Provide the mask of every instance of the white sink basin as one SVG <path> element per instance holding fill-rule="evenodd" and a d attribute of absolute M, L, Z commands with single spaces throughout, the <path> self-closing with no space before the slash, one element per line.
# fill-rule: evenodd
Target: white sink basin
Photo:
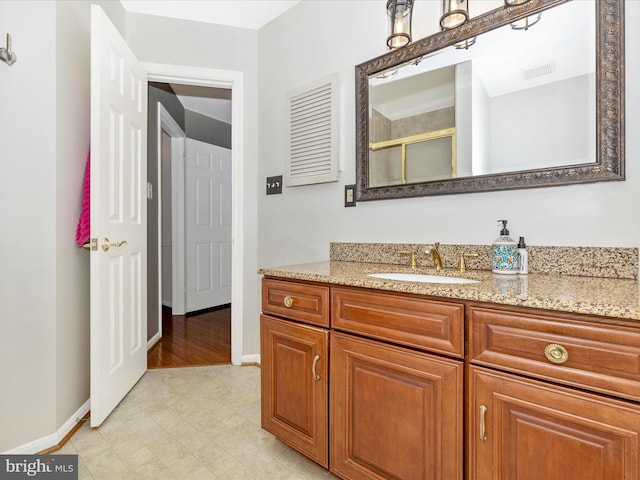
<path fill-rule="evenodd" d="M 429 283 L 448 284 L 468 284 L 479 283 L 479 281 L 467 278 L 451 277 L 446 276 L 412 273 L 375 273 L 373 274 L 368 274 L 369 277 L 392 280 Z"/>

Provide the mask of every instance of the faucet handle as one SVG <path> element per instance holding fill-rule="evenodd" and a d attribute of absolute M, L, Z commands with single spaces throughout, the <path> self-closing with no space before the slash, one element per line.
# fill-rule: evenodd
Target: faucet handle
<path fill-rule="evenodd" d="M 410 255 L 410 260 L 412 270 L 417 268 L 416 253 L 417 253 L 415 249 L 411 249 L 410 251 L 400 251 L 399 253 L 403 255 Z"/>
<path fill-rule="evenodd" d="M 470 254 L 472 253 L 461 253 L 458 261 L 457 270 L 460 272 L 465 272 L 466 270 L 466 264 L 465 257 L 474 258 L 480 256 L 476 253 Z"/>

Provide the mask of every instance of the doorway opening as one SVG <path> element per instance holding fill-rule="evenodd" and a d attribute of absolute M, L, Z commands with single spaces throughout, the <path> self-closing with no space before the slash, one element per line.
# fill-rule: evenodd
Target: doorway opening
<path fill-rule="evenodd" d="M 160 274 L 166 270 L 172 273 L 171 278 L 175 279 L 175 262 L 169 261 L 163 252 L 166 241 L 159 230 L 155 257 L 159 263 L 155 287 L 149 282 L 149 288 L 157 292 L 156 313 L 149 315 L 149 345 L 159 344 L 166 332 L 168 337 L 186 333 L 199 335 L 199 342 L 206 338 L 211 339 L 214 331 L 219 340 L 225 340 L 231 347 L 222 348 L 210 362 L 221 363 L 219 354 L 226 355 L 226 363 L 241 364 L 242 324 L 242 305 L 233 301 L 242 297 L 241 245 L 242 217 L 240 189 L 241 181 L 241 154 L 233 150 L 241 145 L 240 119 L 241 115 L 241 73 L 200 69 L 168 65 L 148 65 L 149 82 L 169 83 L 176 90 L 192 89 L 203 86 L 207 91 L 227 90 L 234 117 L 228 125 L 228 142 L 231 147 L 226 160 L 220 160 L 219 152 L 210 155 L 201 153 L 201 140 L 193 140 L 197 154 L 194 161 L 200 166 L 210 164 L 212 171 L 221 171 L 228 177 L 224 186 L 215 193 L 216 202 L 224 197 L 227 201 L 222 209 L 221 203 L 200 205 L 195 223 L 211 215 L 213 209 L 225 218 L 222 223 L 228 227 L 227 240 L 208 246 L 196 238 L 193 248 L 188 247 L 187 216 L 188 210 L 178 222 L 185 227 L 184 256 L 184 269 L 183 294 L 173 285 L 167 287 Z M 215 262 L 229 279 L 227 284 L 218 282 L 218 291 L 226 289 L 228 296 L 219 296 L 212 301 L 200 298 L 197 302 L 190 302 L 187 291 L 189 272 L 187 254 L 200 255 L 194 260 L 198 268 L 209 261 L 214 256 L 223 256 L 228 262 L 224 265 Z M 189 168 L 188 163 L 190 137 L 189 132 L 180 140 L 164 129 L 154 125 L 150 116 L 149 131 L 157 127 L 160 135 L 153 145 L 150 140 L 149 149 L 161 147 L 164 137 L 165 149 L 170 152 L 176 150 L 175 146 L 183 140 L 185 148 L 184 167 L 181 173 L 178 168 L 178 182 L 184 181 L 185 205 L 196 189 L 202 199 L 213 198 L 212 193 L 206 191 L 206 185 L 212 185 L 220 179 L 195 177 L 195 183 L 188 187 Z M 202 284 L 213 278 L 210 272 L 201 269 L 194 278 L 201 283 L 196 286 L 196 293 L 201 296 L 203 292 Z M 205 321 L 214 322 L 208 334 L 200 328 Z M 189 365 L 202 364 L 202 359 L 186 360 Z M 165 183 L 159 174 L 155 183 Z M 167 292 L 171 292 L 169 303 L 161 297 L 167 297 Z M 176 177 L 173 173 L 169 176 L 173 182 Z M 158 126 L 162 123 L 158 114 Z M 199 112 L 189 115 L 198 117 Z M 150 262 L 154 257 L 149 253 Z"/>
<path fill-rule="evenodd" d="M 160 368 L 221 365 L 231 363 L 231 305 L 227 304 L 209 309 L 189 313 L 185 315 L 172 315 L 171 307 L 162 306 L 162 338 L 147 352 L 147 369 Z"/>
<path fill-rule="evenodd" d="M 148 368 L 180 366 L 203 366 L 230 362 L 231 242 L 231 90 L 170 83 L 148 82 L 149 101 L 148 222 L 148 286 L 158 285 L 148 289 L 148 310 L 151 321 L 148 328 L 150 337 L 159 334 L 163 337 L 148 351 Z"/>

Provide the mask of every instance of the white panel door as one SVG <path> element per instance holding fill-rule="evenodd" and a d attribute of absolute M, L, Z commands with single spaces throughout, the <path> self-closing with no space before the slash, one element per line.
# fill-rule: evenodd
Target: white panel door
<path fill-rule="evenodd" d="M 147 89 L 146 72 L 100 7 L 91 6 L 91 237 L 94 244 L 90 253 L 91 280 L 90 365 L 91 427 L 99 426 L 146 371 L 147 314 L 146 285 L 147 253 L 146 248 L 146 183 Z"/>
<path fill-rule="evenodd" d="M 186 188 L 185 202 L 186 272 L 186 310 L 189 312 L 231 303 L 231 150 L 192 139 L 187 139 L 185 176 Z"/>

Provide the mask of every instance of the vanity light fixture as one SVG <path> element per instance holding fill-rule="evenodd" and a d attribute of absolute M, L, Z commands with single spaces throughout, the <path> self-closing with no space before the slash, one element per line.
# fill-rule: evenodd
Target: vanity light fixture
<path fill-rule="evenodd" d="M 440 25 L 442 30 L 448 30 L 456 28 L 465 23 L 469 19 L 468 4 L 468 0 L 443 0 L 442 16 L 440 18 Z"/>
<path fill-rule="evenodd" d="M 511 28 L 515 30 L 528 30 L 532 26 L 539 22 L 541 18 L 541 13 L 537 13 L 537 14 L 526 17 L 510 24 Z"/>
<path fill-rule="evenodd" d="M 411 25 L 413 0 L 388 0 L 386 5 L 389 18 L 389 34 L 387 38 L 387 46 L 391 49 L 396 49 L 404 46 L 411 42 Z"/>
<path fill-rule="evenodd" d="M 395 77 L 398 73 L 398 69 L 393 69 L 395 70 L 386 71 L 379 74 L 375 76 L 375 78 L 384 80 L 389 79 Z"/>
<path fill-rule="evenodd" d="M 478 38 L 474 36 L 474 37 L 469 38 L 455 44 L 454 45 L 455 49 L 460 49 L 458 50 L 464 49 L 466 50 L 476 43 L 476 38 Z"/>

